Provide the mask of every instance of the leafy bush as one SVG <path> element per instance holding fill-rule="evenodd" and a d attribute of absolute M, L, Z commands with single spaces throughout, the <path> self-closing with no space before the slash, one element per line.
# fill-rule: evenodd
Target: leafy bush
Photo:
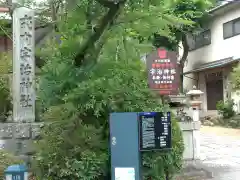
<path fill-rule="evenodd" d="M 102 36 L 95 42 L 88 42 L 92 39 L 86 24 L 87 20 L 84 11 L 89 8 L 87 1 L 79 1 L 78 10 L 69 16 L 71 17 L 64 18 L 64 23 L 59 26 L 61 34 L 61 44 L 54 44 L 50 39 L 45 48 L 42 48 L 41 53 L 44 54 L 45 64 L 41 71 L 39 90 L 39 96 L 43 109 L 41 109 L 41 118 L 50 125 L 44 127 L 42 134 L 42 138 L 37 144 L 38 151 L 34 163 L 35 171 L 41 180 L 71 180 L 75 179 L 90 180 L 110 180 L 109 145 L 109 126 L 108 121 L 110 112 L 128 112 L 159 111 L 170 110 L 159 102 L 159 98 L 148 88 L 146 68 L 139 60 L 141 53 L 149 52 L 153 47 L 147 40 L 140 45 L 138 36 L 149 37 L 156 31 L 170 33 L 165 28 L 169 23 L 153 15 L 153 9 L 157 10 L 155 15 L 160 15 L 159 9 L 163 7 L 163 1 L 156 2 L 151 5 L 151 13 L 147 12 L 147 18 L 136 24 L 132 23 L 124 23 L 126 18 L 133 12 L 137 12 L 133 16 L 138 16 L 138 12 L 149 9 L 148 4 L 139 5 L 137 1 L 129 1 L 119 16 L 122 25 L 111 26 L 106 28 Z M 181 132 L 175 120 L 173 122 L 173 151 L 170 153 L 156 152 L 143 154 L 144 176 L 146 180 L 150 175 L 153 180 L 162 180 L 164 177 L 163 167 L 169 171 L 171 176 L 181 168 L 183 148 L 183 144 Z M 90 6 L 97 14 L 96 19 L 102 16 L 106 13 L 98 4 L 94 3 Z M 83 56 L 75 56 L 80 52 L 79 48 L 83 50 Z M 173 18 L 173 22 L 180 22 Z M 148 20 L 150 17 L 155 21 Z M 171 18 L 170 14 L 167 19 Z M 79 47 L 79 43 L 83 48 Z"/>
<path fill-rule="evenodd" d="M 233 117 L 228 120 L 229 121 L 228 124 L 230 126 L 233 128 L 240 128 L 240 115 L 237 115 Z"/>
<path fill-rule="evenodd" d="M 170 153 L 166 153 L 156 152 L 155 153 L 151 152 L 144 152 L 143 155 L 143 168 L 144 180 L 152 179 L 155 180 L 159 180 L 166 179 L 165 175 L 165 171 L 168 171 L 170 178 L 180 170 L 182 166 L 182 155 L 184 148 L 183 144 L 182 133 L 179 127 L 176 119 L 174 118 L 172 121 L 172 133 L 173 137 L 172 140 L 173 148 L 171 152 Z"/>
<path fill-rule="evenodd" d="M 40 87 L 48 87 L 41 90 L 40 94 L 44 105 L 49 105 L 42 118 L 51 123 L 50 125 L 45 127 L 43 134 L 43 138 L 38 144 L 38 151 L 35 164 L 35 170 L 42 180 L 50 178 L 55 180 L 62 179 L 75 179 L 98 180 L 109 178 L 109 170 L 108 133 L 108 121 L 109 113 L 114 112 L 130 112 L 153 111 L 161 111 L 165 109 L 153 92 L 149 90 L 146 80 L 146 74 L 140 61 L 128 61 L 122 62 L 109 59 L 100 61 L 93 69 L 89 70 L 87 74 L 80 76 L 84 80 L 79 82 L 78 72 L 66 62 L 61 64 L 55 59 L 51 61 L 51 64 L 44 66 L 52 69 L 45 73 L 42 79 Z M 171 175 L 175 173 L 181 168 L 183 148 L 183 144 L 181 132 L 175 120 L 173 122 L 173 150 L 170 154 L 160 152 L 143 154 L 144 173 L 145 179 L 149 176 L 156 180 L 161 180 L 164 176 L 163 167 L 167 169 Z M 61 71 L 56 74 L 54 68 L 60 69 L 61 66 Z M 51 95 L 54 91 L 55 97 Z M 51 87 L 44 84 L 51 84 Z M 58 81 L 59 84 L 54 83 Z"/>
<path fill-rule="evenodd" d="M 2 122 L 6 121 L 8 113 L 9 109 L 10 111 L 11 104 L 9 88 L 7 81 L 8 82 L 5 78 L 1 78 L 0 76 L 0 122 Z"/>
<path fill-rule="evenodd" d="M 233 88 L 233 89 L 238 90 L 240 90 L 240 63 L 238 63 L 238 65 L 234 68 L 232 74 L 231 72 L 231 77 Z"/>
<path fill-rule="evenodd" d="M 225 102 L 223 101 L 219 101 L 216 106 L 217 109 L 219 114 L 222 115 L 223 118 L 225 119 L 233 117 L 235 114 L 235 112 L 233 108 L 234 104 L 234 101 L 232 100 L 230 100 Z"/>
<path fill-rule="evenodd" d="M 9 111 L 12 109 L 9 85 L 10 85 L 9 80 L 9 75 L 8 75 L 12 66 L 11 63 L 11 59 L 8 53 L 1 53 L 0 56 L 0 122 L 2 122 L 6 121 Z"/>
<path fill-rule="evenodd" d="M 0 180 L 4 180 L 5 179 L 4 176 L 4 172 L 8 166 L 15 164 L 20 164 L 24 162 L 13 155 L 2 150 L 0 150 Z"/>

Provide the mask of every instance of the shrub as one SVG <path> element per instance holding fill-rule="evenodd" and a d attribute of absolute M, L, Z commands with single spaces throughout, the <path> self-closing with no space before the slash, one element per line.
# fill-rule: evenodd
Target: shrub
<path fill-rule="evenodd" d="M 20 164 L 24 162 L 13 155 L 4 151 L 5 150 L 0 150 L 0 180 L 4 180 L 5 179 L 4 176 L 4 172 L 8 166 L 15 164 Z"/>
<path fill-rule="evenodd" d="M 155 152 L 144 152 L 143 155 L 143 168 L 144 180 L 152 179 L 155 180 L 159 180 L 166 179 L 164 170 L 165 171 L 167 170 L 170 176 L 170 178 L 181 169 L 182 165 L 182 155 L 184 148 L 183 144 L 182 133 L 175 118 L 173 118 L 172 121 L 172 137 L 173 135 L 172 141 L 173 147 L 171 152 L 169 153 Z"/>
<path fill-rule="evenodd" d="M 35 171 L 39 176 L 43 180 L 50 178 L 53 180 L 68 179 L 72 179 L 101 180 L 101 179 L 105 180 L 109 179 L 110 168 L 108 146 L 108 142 L 106 138 L 100 138 L 103 136 L 102 129 L 98 129 L 90 125 L 79 124 L 77 129 L 73 125 L 71 129 L 70 126 L 66 124 L 54 124 L 47 126 L 44 130 L 43 140 L 38 143 L 40 150 L 34 163 Z M 177 121 L 173 119 L 172 129 L 173 137 L 172 141 L 173 145 L 173 149 L 170 153 L 164 152 L 143 152 L 143 171 L 144 179 L 149 179 L 149 177 L 154 180 L 158 180 L 165 179 L 165 170 L 167 170 L 171 177 L 180 170 L 182 166 L 182 154 L 184 149 L 181 131 L 178 126 Z"/>
<path fill-rule="evenodd" d="M 61 44 L 54 44 L 50 39 L 45 48 L 42 48 L 41 53 L 44 54 L 45 64 L 41 71 L 39 90 L 39 97 L 43 106 L 40 117 L 50 125 L 44 127 L 42 134 L 43 139 L 37 143 L 38 149 L 35 160 L 35 171 L 41 180 L 71 180 L 75 179 L 88 180 L 110 180 L 109 145 L 109 126 L 108 121 L 110 112 L 128 112 L 159 111 L 170 110 L 160 102 L 155 93 L 150 90 L 147 83 L 147 77 L 146 66 L 141 63 L 139 59 L 141 53 L 149 52 L 152 48 L 147 39 L 145 44 L 139 44 L 139 35 L 142 37 L 148 37 L 147 33 L 151 35 L 156 31 L 151 28 L 140 28 L 143 32 L 134 29 L 126 23 L 121 26 L 112 26 L 112 28 L 107 28 L 104 34 L 95 42 L 85 43 L 92 39 L 88 29 L 85 28 L 86 22 L 85 16 L 79 16 L 79 13 L 83 12 L 87 3 L 79 1 L 78 10 L 69 16 L 59 28 L 59 32 L 61 32 Z M 168 170 L 171 176 L 181 168 L 183 148 L 182 137 L 179 128 L 174 119 L 173 126 L 173 151 L 170 153 L 156 152 L 143 154 L 144 175 L 145 179 L 151 176 L 152 180 L 161 180 L 164 178 L 163 167 Z M 106 11 L 96 6 L 100 14 Z M 136 4 L 137 8 L 143 9 L 137 2 Z M 75 55 L 82 51 L 84 53 L 79 56 Z M 133 0 L 129 5 L 134 4 Z M 127 10 L 127 14 L 132 11 Z M 75 22 L 80 22 L 77 26 Z M 76 67 L 76 57 L 78 62 Z M 80 43 L 83 48 L 79 47 Z M 159 14 L 158 7 L 157 14 Z"/>
<path fill-rule="evenodd" d="M 7 118 L 8 113 L 10 109 L 11 105 L 10 95 L 8 83 L 6 82 L 8 82 L 6 78 L 4 78 L 0 77 L 0 122 L 5 122 Z"/>
<path fill-rule="evenodd" d="M 232 85 L 234 90 L 240 90 L 240 63 L 237 63 L 239 64 L 235 67 L 234 68 L 232 74 L 231 72 L 231 77 Z"/>
<path fill-rule="evenodd" d="M 42 140 L 38 142 L 38 152 L 35 159 L 35 171 L 42 180 L 50 178 L 54 180 L 66 179 L 67 180 L 78 179 L 93 180 L 110 179 L 109 169 L 110 170 L 108 146 L 108 121 L 109 113 L 114 112 L 131 112 L 154 111 L 161 111 L 168 108 L 160 104 L 158 98 L 149 89 L 146 82 L 146 73 L 142 64 L 138 61 L 131 61 L 125 62 L 110 60 L 105 60 L 101 61 L 91 70 L 86 74 L 81 76 L 82 81 L 78 81 L 79 78 L 75 68 L 71 68 L 68 64 L 60 63 L 56 60 L 51 62 L 51 64 L 45 66 L 51 69 L 44 73 L 40 87 L 46 87 L 40 91 L 40 96 L 47 110 L 43 113 L 43 119 L 51 123 L 50 125 L 45 127 Z M 153 153 L 143 153 L 144 175 L 145 179 L 150 176 L 154 180 L 159 180 L 164 178 L 163 167 L 167 169 L 171 176 L 181 168 L 183 148 L 183 143 L 181 133 L 176 121 L 173 119 L 173 151 L 170 153 L 157 152 Z M 57 71 L 50 68 L 59 68 L 60 65 L 63 72 L 53 73 Z M 55 96 L 51 96 L 54 92 Z"/>
<path fill-rule="evenodd" d="M 0 122 L 2 122 L 6 121 L 9 112 L 12 108 L 11 107 L 11 101 L 9 85 L 9 78 L 8 73 L 10 72 L 11 64 L 11 59 L 7 53 L 1 53 L 0 56 Z"/>
<path fill-rule="evenodd" d="M 228 125 L 232 127 L 233 128 L 240 128 L 240 115 L 237 115 L 229 119 Z"/>
<path fill-rule="evenodd" d="M 219 114 L 222 115 L 224 119 L 230 118 L 234 116 L 235 114 L 235 112 L 233 108 L 234 104 L 234 101 L 233 100 L 229 100 L 225 102 L 223 101 L 219 101 L 216 106 L 217 109 Z"/>

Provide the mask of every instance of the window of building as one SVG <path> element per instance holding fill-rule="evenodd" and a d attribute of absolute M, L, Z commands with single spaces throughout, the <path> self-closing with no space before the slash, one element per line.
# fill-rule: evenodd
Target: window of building
<path fill-rule="evenodd" d="M 240 19 L 238 20 L 233 22 L 234 35 L 235 34 L 236 35 L 240 34 Z"/>
<path fill-rule="evenodd" d="M 225 39 L 230 38 L 232 37 L 240 34 L 240 18 L 236 18 L 238 19 L 235 19 L 231 21 L 227 22 L 223 24 L 223 38 Z"/>
<path fill-rule="evenodd" d="M 228 23 L 224 23 L 223 26 L 223 35 L 224 39 L 229 38 L 233 36 L 233 27 L 232 22 L 226 22 Z"/>
<path fill-rule="evenodd" d="M 188 36 L 188 40 L 189 50 L 194 50 L 210 44 L 211 44 L 211 32 L 210 30 L 206 30 L 198 34 L 194 35 L 190 35 Z"/>
<path fill-rule="evenodd" d="M 189 48 L 189 50 L 194 50 L 195 48 L 195 40 L 193 35 L 188 35 L 187 40 Z"/>

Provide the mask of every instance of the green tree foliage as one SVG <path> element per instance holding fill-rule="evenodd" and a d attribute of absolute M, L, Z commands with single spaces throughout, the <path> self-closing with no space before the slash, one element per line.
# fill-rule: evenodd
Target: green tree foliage
<path fill-rule="evenodd" d="M 229 100 L 225 102 L 221 100 L 222 101 L 218 101 L 216 105 L 216 107 L 218 111 L 218 113 L 225 119 L 227 119 L 232 118 L 235 114 L 235 112 L 233 108 L 234 106 L 234 102 L 233 100 Z"/>
<path fill-rule="evenodd" d="M 11 57 L 8 53 L 1 53 L 0 56 L 0 122 L 2 122 L 6 121 L 9 112 L 12 108 L 10 92 L 10 87 L 9 89 L 10 81 L 9 83 L 10 74 L 12 66 Z"/>
<path fill-rule="evenodd" d="M 4 180 L 5 178 L 4 172 L 8 166 L 15 164 L 19 164 L 24 162 L 23 161 L 13 155 L 2 150 L 0 150 L 0 180 Z"/>
<path fill-rule="evenodd" d="M 179 46 L 181 42 L 183 50 L 183 54 L 181 55 L 180 64 L 180 73 L 182 74 L 183 73 L 183 69 L 188 56 L 189 49 L 187 39 L 187 35 L 190 34 L 194 34 L 200 31 L 208 23 L 209 19 L 209 15 L 207 11 L 208 10 L 215 5 L 216 2 L 213 0 L 176 0 L 174 1 L 175 5 L 174 8 L 168 10 L 173 14 L 176 16 L 190 21 L 194 23 L 190 24 L 184 24 L 179 26 L 171 27 L 170 29 L 170 33 L 172 34 L 171 38 L 164 36 L 161 34 L 156 33 L 154 34 L 153 45 L 157 47 L 164 47 L 170 50 L 177 51 L 179 50 Z M 183 76 L 181 75 L 181 85 L 180 83 L 181 88 L 180 89 L 183 94 L 183 89 L 182 85 L 183 83 Z"/>
<path fill-rule="evenodd" d="M 76 179 L 93 180 L 110 179 L 109 172 L 108 129 L 108 117 L 111 112 L 126 112 L 157 111 L 168 110 L 148 87 L 146 70 L 144 65 L 140 62 L 139 58 L 142 53 L 151 51 L 152 47 L 148 40 L 139 41 L 139 37 L 150 37 L 155 31 L 169 37 L 169 27 L 191 22 L 171 15 L 168 10 L 173 6 L 167 1 L 122 1 L 116 4 L 106 0 L 86 1 L 80 0 L 74 9 L 61 19 L 65 19 L 58 26 L 62 41 L 60 45 L 51 40 L 46 45 L 41 51 L 45 58 L 46 62 L 41 71 L 39 94 L 43 109 L 42 119 L 50 124 L 43 130 L 43 139 L 39 141 L 35 161 L 36 172 L 42 180 L 47 179 L 58 180 L 62 179 L 69 180 Z M 143 154 L 144 178 L 150 178 L 154 180 L 161 180 L 165 178 L 164 169 L 172 175 L 180 170 L 182 161 L 183 145 L 181 132 L 176 122 L 173 118 L 173 150 L 169 153 L 155 152 Z"/>
<path fill-rule="evenodd" d="M 175 3 L 175 4 L 174 8 L 169 10 L 172 13 L 176 16 L 194 22 L 191 24 L 185 24 L 180 26 L 172 27 L 170 29 L 173 36 L 173 37 L 164 39 L 161 34 L 155 34 L 154 42 L 153 42 L 156 47 L 165 47 L 171 50 L 178 51 L 180 41 L 185 41 L 185 40 L 183 36 L 185 36 L 189 33 L 196 33 L 196 31 L 201 29 L 203 24 L 208 22 L 208 15 L 207 10 L 211 7 L 212 7 L 214 3 L 210 0 L 177 0 L 173 2 Z M 186 48 L 188 47 L 183 47 Z"/>
<path fill-rule="evenodd" d="M 1 19 L 0 22 L 0 36 L 7 36 L 11 38 L 11 31 L 12 33 L 11 26 L 11 21 L 9 20 Z"/>
<path fill-rule="evenodd" d="M 53 123 L 52 125 L 47 127 L 44 132 L 43 139 L 39 145 L 40 152 L 37 156 L 39 160 L 37 166 L 44 177 L 53 177 L 53 179 L 98 179 L 105 178 L 107 172 L 108 149 L 108 117 L 110 112 L 115 112 L 160 111 L 164 108 L 158 101 L 157 97 L 148 89 L 146 81 L 146 74 L 141 64 L 136 61 L 115 61 L 115 56 L 109 59 L 100 61 L 93 69 L 89 70 L 84 78 L 85 80 L 81 82 L 77 81 L 78 77 L 74 81 L 72 78 L 76 76 L 75 72 L 70 73 L 70 69 L 60 77 L 61 81 L 66 82 L 68 87 L 68 92 L 64 91 L 62 96 L 55 97 L 55 101 L 48 102 L 53 99 L 46 94 L 46 104 L 56 103 L 55 106 L 50 106 L 44 114 L 43 119 L 47 120 Z M 174 119 L 173 124 L 173 150 L 170 154 L 164 153 L 148 153 L 144 154 L 144 172 L 146 178 L 150 176 L 155 180 L 164 178 L 164 168 L 168 169 L 171 174 L 176 173 L 180 168 L 183 149 L 183 143 L 180 131 Z M 68 66 L 66 66 L 59 73 L 65 71 Z M 50 82 L 46 81 L 52 86 L 55 81 Z M 56 84 L 57 87 L 63 84 Z M 48 73 L 48 79 L 50 74 Z"/>

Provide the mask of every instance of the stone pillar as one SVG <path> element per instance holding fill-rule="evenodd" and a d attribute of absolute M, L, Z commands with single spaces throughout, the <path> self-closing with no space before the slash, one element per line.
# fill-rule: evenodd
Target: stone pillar
<path fill-rule="evenodd" d="M 192 115 L 193 121 L 194 122 L 198 123 L 200 125 L 200 117 L 199 113 L 202 101 L 201 100 L 201 95 L 204 93 L 201 91 L 196 89 L 196 86 L 194 86 L 192 90 L 190 90 L 187 94 L 190 98 L 189 105 L 190 103 L 190 111 Z M 199 127 L 198 129 L 193 129 L 193 158 L 194 160 L 199 159 L 200 159 L 200 126 Z"/>
<path fill-rule="evenodd" d="M 183 155 L 183 159 L 186 161 L 190 161 L 195 160 L 200 158 L 198 158 L 199 152 L 199 148 L 196 140 L 199 140 L 197 136 L 199 135 L 195 132 L 199 132 L 201 124 L 200 121 L 185 121 L 183 122 L 179 122 L 179 125 L 182 132 L 184 144 L 185 149 L 184 150 Z"/>
<path fill-rule="evenodd" d="M 39 125 L 34 125 L 35 117 L 35 51 L 34 53 L 35 45 L 35 38 L 34 11 L 30 9 L 23 7 L 19 7 L 16 0 L 12 3 L 13 15 L 13 81 L 12 85 L 13 107 L 13 122 L 5 123 L 0 123 L 0 148 L 12 153 L 18 155 L 24 159 L 24 160 L 33 154 L 33 140 L 37 136 L 35 132 L 39 132 Z"/>
<path fill-rule="evenodd" d="M 13 96 L 13 121 L 18 123 L 23 122 L 35 122 L 35 85 L 34 81 L 35 77 L 35 55 L 34 51 L 35 47 L 35 39 L 34 32 L 35 34 L 34 15 L 34 11 L 30 9 L 23 7 L 16 7 L 13 12 L 13 86 L 12 90 Z"/>

